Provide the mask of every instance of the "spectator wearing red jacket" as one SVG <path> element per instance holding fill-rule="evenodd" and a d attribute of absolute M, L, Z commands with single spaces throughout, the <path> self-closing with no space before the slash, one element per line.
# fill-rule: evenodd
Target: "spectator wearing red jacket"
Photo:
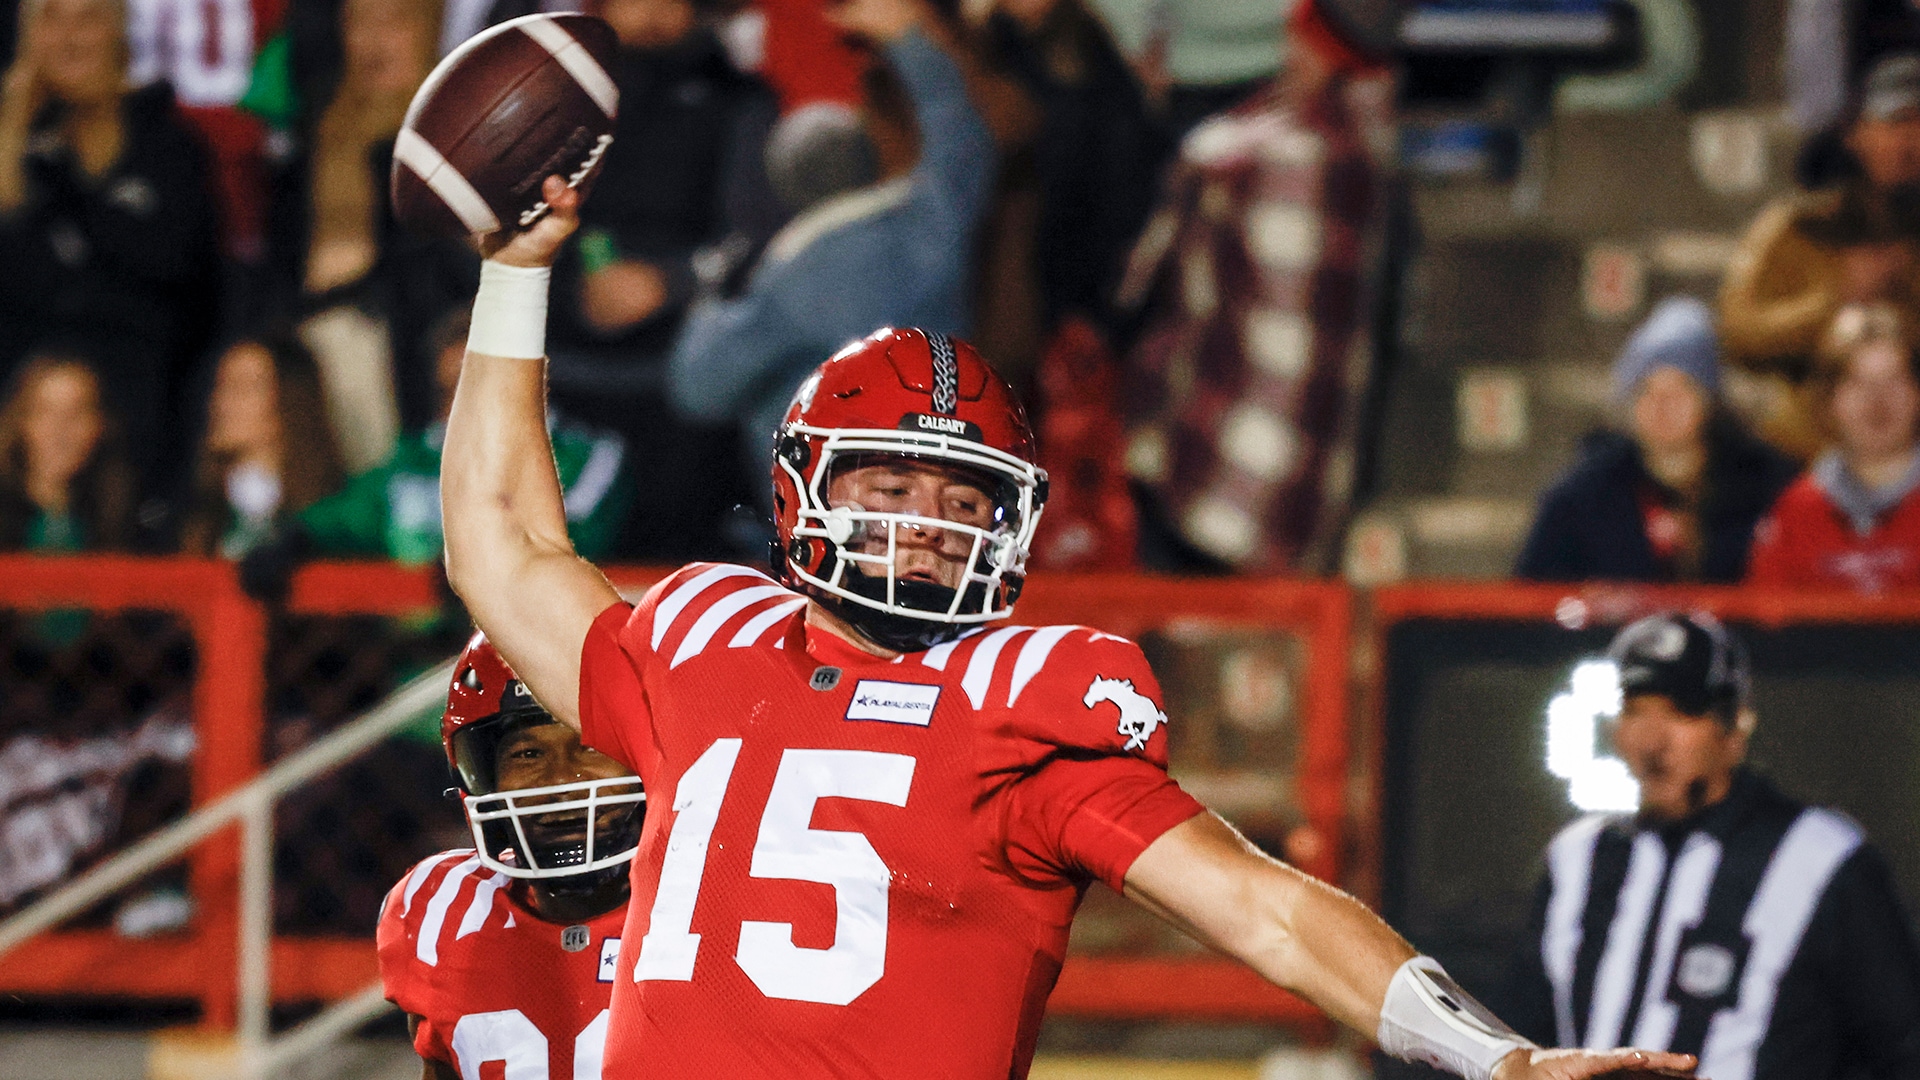
<path fill-rule="evenodd" d="M 1868 595 L 1920 586 L 1920 428 L 1920 371 L 1909 330 L 1896 310 L 1886 306 L 1858 306 L 1841 310 L 1817 357 L 1812 386 L 1815 411 L 1829 429 L 1832 445 L 1781 497 L 1758 531 L 1748 581 L 1765 585 L 1845 587 Z"/>

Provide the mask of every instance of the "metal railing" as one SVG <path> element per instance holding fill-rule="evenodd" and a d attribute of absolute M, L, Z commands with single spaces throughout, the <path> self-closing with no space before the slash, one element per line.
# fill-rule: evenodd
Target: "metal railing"
<path fill-rule="evenodd" d="M 366 713 L 280 762 L 238 788 L 128 848 L 0 924 L 0 956 L 177 858 L 237 822 L 241 830 L 237 966 L 239 1066 L 244 1080 L 260 1080 L 349 1033 L 390 1008 L 377 982 L 338 1002 L 275 1040 L 270 1033 L 272 924 L 273 810 L 279 799 L 304 784 L 369 751 L 422 714 L 441 705 L 452 675 L 451 659 L 410 681 Z"/>

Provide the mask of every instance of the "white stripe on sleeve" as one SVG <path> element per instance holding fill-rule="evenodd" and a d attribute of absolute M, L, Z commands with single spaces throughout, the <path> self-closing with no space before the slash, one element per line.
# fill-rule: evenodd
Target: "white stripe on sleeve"
<path fill-rule="evenodd" d="M 1080 627 L 1068 625 L 1044 627 L 1034 632 L 1022 646 L 1013 669 L 1012 681 L 1008 699 L 1008 708 L 1013 707 L 1024 688 L 1040 671 L 1056 645 L 1067 635 Z"/>
<path fill-rule="evenodd" d="M 436 966 L 438 958 L 438 939 L 443 928 L 448 911 L 464 882 L 480 865 L 478 857 L 470 857 L 451 870 L 441 883 L 428 903 L 416 944 L 416 957 L 428 966 Z"/>
<path fill-rule="evenodd" d="M 1012 626 L 996 630 L 986 636 L 972 655 L 962 679 L 962 686 L 974 708 L 978 710 L 984 706 L 987 692 L 991 683 L 999 655 L 1010 639 L 1031 629 L 1023 626 Z"/>

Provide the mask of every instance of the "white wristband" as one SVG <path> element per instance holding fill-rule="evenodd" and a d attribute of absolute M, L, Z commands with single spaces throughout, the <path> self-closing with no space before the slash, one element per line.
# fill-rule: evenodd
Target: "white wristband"
<path fill-rule="evenodd" d="M 1422 1062 L 1474 1080 L 1490 1080 L 1494 1066 L 1515 1050 L 1536 1046 L 1510 1029 L 1481 1004 L 1461 989 L 1432 957 L 1416 956 L 1402 965 L 1391 980 L 1381 1014 L 1376 1040 L 1383 1051 L 1402 1060 Z"/>
<path fill-rule="evenodd" d="M 519 359 L 539 359 L 545 355 L 545 336 L 551 269 L 546 267 L 521 267 L 488 260 L 482 263 L 479 286 L 475 298 L 467 346 L 469 351 L 489 356 Z"/>

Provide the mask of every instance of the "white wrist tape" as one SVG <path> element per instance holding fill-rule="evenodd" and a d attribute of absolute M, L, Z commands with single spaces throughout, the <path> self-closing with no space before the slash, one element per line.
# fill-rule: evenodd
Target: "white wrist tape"
<path fill-rule="evenodd" d="M 551 269 L 544 267 L 519 267 L 488 260 L 482 263 L 479 287 L 476 294 L 467 345 L 469 351 L 489 356 L 520 359 L 539 359 L 545 355 L 545 336 Z"/>
<path fill-rule="evenodd" d="M 1515 1049 L 1532 1048 L 1536 1045 L 1518 1035 L 1463 990 L 1445 972 L 1441 965 L 1430 957 L 1416 956 L 1402 965 L 1391 980 L 1381 1014 L 1376 1040 L 1384 1051 L 1399 1059 L 1425 1063 L 1474 1080 L 1489 1080 L 1494 1067 Z"/>

